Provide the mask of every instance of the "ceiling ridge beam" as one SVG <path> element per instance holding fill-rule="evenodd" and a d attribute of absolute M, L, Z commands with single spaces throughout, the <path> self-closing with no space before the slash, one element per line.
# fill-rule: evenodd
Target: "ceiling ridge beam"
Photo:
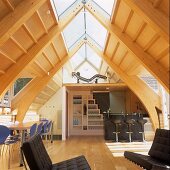
<path fill-rule="evenodd" d="M 160 97 L 152 90 L 147 85 L 147 84 L 136 76 L 130 76 L 125 73 L 122 69 L 112 61 L 111 61 L 109 57 L 96 47 L 96 46 L 89 38 L 88 41 L 87 41 L 89 45 L 98 55 L 102 57 L 107 64 L 113 69 L 113 71 L 117 73 L 121 80 L 123 80 L 127 85 L 138 97 L 142 102 L 148 111 L 149 114 L 155 130 L 159 127 L 158 119 L 155 107 L 156 105 L 159 109 L 161 105 L 160 102 Z M 141 92 L 142 90 L 142 94 Z"/>
<path fill-rule="evenodd" d="M 10 13 L 6 16 L 0 21 L 0 45 L 1 45 L 9 39 L 11 35 L 13 35 L 22 25 L 25 22 L 33 15 L 36 10 L 37 10 L 48 0 L 25 0 L 27 1 L 22 1 L 15 9 L 14 11 Z"/>
<path fill-rule="evenodd" d="M 7 90 L 17 78 L 18 77 L 20 72 L 23 71 L 24 68 L 34 60 L 37 55 L 41 54 L 45 47 L 47 47 L 51 42 L 55 38 L 59 35 L 60 35 L 61 31 L 68 25 L 78 12 L 79 13 L 83 8 L 83 4 L 81 3 L 73 8 L 72 8 L 71 12 L 68 16 L 68 17 L 58 23 L 58 25 L 54 25 L 49 31 L 48 34 L 46 34 L 38 40 L 38 43 L 34 45 L 28 50 L 27 54 L 24 55 L 18 59 L 17 63 L 9 68 L 4 75 L 1 76 L 0 87 L 0 97 L 4 95 L 5 94 Z"/>
<path fill-rule="evenodd" d="M 136 59 L 150 72 L 153 76 L 157 78 L 157 79 L 164 87 L 168 92 L 169 90 L 169 77 L 167 73 L 166 72 L 165 68 L 157 63 L 153 57 L 152 57 L 147 53 L 136 43 L 134 43 L 133 39 L 132 39 L 124 33 L 122 33 L 122 30 L 114 24 L 111 24 L 111 21 L 103 16 L 102 16 L 100 11 L 98 10 L 100 9 L 96 9 L 94 4 L 91 3 L 91 1 L 88 1 L 88 2 L 85 6 L 88 11 L 107 29 L 110 33 L 114 35 L 114 37 L 118 39 L 118 41 L 122 41 L 121 42 L 129 51 L 133 53 Z"/>
<path fill-rule="evenodd" d="M 158 9 L 154 8 L 152 4 L 147 0 L 123 0 L 129 7 L 141 16 L 143 17 L 146 22 L 160 34 L 163 38 L 169 42 L 169 18 L 164 15 Z"/>

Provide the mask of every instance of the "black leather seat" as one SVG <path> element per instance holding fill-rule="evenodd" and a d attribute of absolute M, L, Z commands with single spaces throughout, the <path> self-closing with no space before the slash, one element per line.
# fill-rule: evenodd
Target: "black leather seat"
<path fill-rule="evenodd" d="M 145 169 L 150 170 L 170 170 L 170 130 L 161 129 L 157 129 L 155 135 L 153 143 L 148 153 L 150 155 L 144 155 L 126 151 L 124 153 L 125 158 L 126 158 L 139 165 Z"/>
<path fill-rule="evenodd" d="M 23 142 L 22 150 L 23 152 L 30 169 L 31 170 L 91 170 L 91 169 L 86 159 L 83 155 L 61 162 L 54 164 L 52 164 L 52 162 L 46 150 L 41 138 L 39 134 L 37 134 L 29 140 L 24 143 Z"/>

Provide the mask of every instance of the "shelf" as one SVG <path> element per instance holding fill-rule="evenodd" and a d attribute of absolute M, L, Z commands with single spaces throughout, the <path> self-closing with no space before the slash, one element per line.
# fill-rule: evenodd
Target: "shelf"
<path fill-rule="evenodd" d="M 91 121 L 102 121 L 103 123 L 103 119 L 88 119 L 89 123 Z"/>
<path fill-rule="evenodd" d="M 92 126 L 96 127 L 100 126 L 101 127 L 105 126 L 103 125 L 87 125 L 89 126 L 93 127 Z"/>
<path fill-rule="evenodd" d="M 73 117 L 82 117 L 82 115 L 80 114 L 73 114 Z"/>
<path fill-rule="evenodd" d="M 73 127 L 82 127 L 82 125 L 73 125 Z"/>

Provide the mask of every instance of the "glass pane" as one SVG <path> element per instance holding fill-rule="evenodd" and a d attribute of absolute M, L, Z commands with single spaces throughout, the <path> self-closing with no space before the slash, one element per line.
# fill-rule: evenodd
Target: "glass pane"
<path fill-rule="evenodd" d="M 87 46 L 87 60 L 98 69 L 100 68 L 101 62 L 102 61 L 101 58 L 102 57 L 100 57 L 96 54 L 92 48 L 87 45 L 86 48 Z"/>
<path fill-rule="evenodd" d="M 103 49 L 105 45 L 106 36 L 107 34 L 107 30 L 93 17 L 90 13 L 86 11 L 86 26 L 87 34 L 93 39 L 100 45 L 101 49 Z"/>
<path fill-rule="evenodd" d="M 18 79 L 17 79 L 14 85 L 14 96 L 27 84 L 33 79 L 31 78 L 20 78 Z"/>
<path fill-rule="evenodd" d="M 73 68 L 74 70 L 77 66 L 78 68 L 78 64 L 79 66 L 85 59 L 85 45 L 83 45 L 78 51 L 75 55 L 74 53 L 74 55 L 70 60 L 70 64 L 71 62 Z"/>
<path fill-rule="evenodd" d="M 77 40 L 83 36 L 85 32 L 84 21 L 84 13 L 82 12 L 80 12 L 72 21 L 64 30 L 63 33 L 65 40 L 66 43 L 68 48 L 70 48 Z"/>
<path fill-rule="evenodd" d="M 112 14 L 112 11 L 115 0 L 94 0 L 94 2 L 95 2 L 102 8 L 110 15 Z"/>
<path fill-rule="evenodd" d="M 80 76 L 87 78 L 90 78 L 96 74 L 99 74 L 97 72 L 89 63 L 85 62 L 81 65 L 83 66 L 79 66 L 81 67 L 77 69 L 76 72 L 80 72 Z"/>
<path fill-rule="evenodd" d="M 74 0 L 53 0 L 53 2 L 57 11 L 58 16 L 62 14 L 68 7 L 69 9 L 69 5 L 70 6 L 76 1 Z"/>

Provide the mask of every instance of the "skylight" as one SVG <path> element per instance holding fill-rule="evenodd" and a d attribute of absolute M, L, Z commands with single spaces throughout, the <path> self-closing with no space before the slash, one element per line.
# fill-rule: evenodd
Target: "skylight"
<path fill-rule="evenodd" d="M 59 16 L 67 9 L 77 0 L 53 0 L 54 5 L 58 15 Z"/>
<path fill-rule="evenodd" d="M 72 21 L 64 30 L 63 33 L 65 40 L 66 44 L 69 50 L 80 38 L 82 38 L 90 36 L 96 43 L 98 47 L 102 50 L 104 49 L 106 37 L 107 35 L 107 30 L 85 9 L 79 13 Z"/>
<path fill-rule="evenodd" d="M 104 11 L 105 9 L 105 13 L 106 11 L 110 16 L 112 14 L 113 4 L 114 6 L 115 0 L 92 0 L 99 5 Z"/>
<path fill-rule="evenodd" d="M 81 62 L 82 64 L 85 59 L 85 45 L 83 45 L 78 51 L 75 55 L 74 53 L 74 55 L 70 60 L 71 66 L 72 64 L 73 69 L 76 69 L 78 66 L 79 64 L 80 66 Z"/>
<path fill-rule="evenodd" d="M 84 44 L 79 50 L 70 60 L 70 62 L 74 70 L 75 70 L 76 72 L 79 67 L 79 65 L 82 65 L 86 60 L 92 67 L 93 65 L 94 69 L 98 70 L 100 69 L 101 61 L 102 61 L 100 57 L 92 50 L 94 49 L 90 49 L 92 48 L 86 44 Z"/>
<path fill-rule="evenodd" d="M 67 47 L 68 47 L 68 49 L 81 37 L 82 37 L 85 32 L 84 23 L 84 16 L 83 12 L 80 12 L 71 22 L 64 30 L 63 33 Z"/>
<path fill-rule="evenodd" d="M 84 62 L 79 68 L 79 69 L 75 71 L 80 72 L 80 76 L 82 76 L 86 78 L 90 78 L 96 74 L 97 74 L 97 72 L 88 62 Z"/>
<path fill-rule="evenodd" d="M 100 68 L 101 64 L 101 58 L 95 53 L 93 49 L 92 49 L 87 45 L 86 44 L 87 52 L 87 60 L 98 69 Z"/>

